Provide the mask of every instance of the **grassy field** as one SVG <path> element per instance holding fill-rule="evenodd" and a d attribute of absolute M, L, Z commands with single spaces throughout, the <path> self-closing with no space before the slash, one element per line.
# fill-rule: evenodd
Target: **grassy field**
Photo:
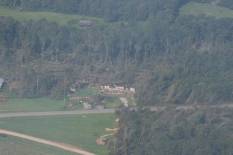
<path fill-rule="evenodd" d="M 83 108 L 82 104 L 78 104 L 76 105 L 71 109 L 67 109 L 63 100 L 58 100 L 47 98 L 31 98 L 33 99 L 25 98 L 11 98 L 6 102 L 8 103 L 4 103 L 0 104 L 0 113 L 15 112 L 38 112 L 55 111 L 59 111 L 78 110 L 82 110 Z M 120 100 L 119 97 L 108 97 L 104 102 L 105 107 L 108 108 L 116 108 L 123 104 Z M 98 91 L 94 89 L 93 89 L 85 88 L 87 89 L 79 90 L 77 93 L 77 95 L 82 96 L 92 96 L 98 94 Z"/>
<path fill-rule="evenodd" d="M 62 150 L 47 146 L 38 144 L 32 142 L 11 137 L 0 137 L 0 154 L 3 155 L 78 155 L 76 154 L 70 153 Z"/>
<path fill-rule="evenodd" d="M 26 11 L 22 11 L 15 9 L 11 9 L 0 6 L 0 16 L 12 17 L 13 18 L 19 21 L 27 21 L 32 20 L 37 21 L 43 19 L 45 19 L 51 22 L 54 22 L 62 26 L 66 25 L 74 27 L 79 28 L 79 21 L 85 19 L 95 21 L 96 25 L 103 25 L 104 23 L 104 21 L 103 20 L 99 18 L 82 16 L 69 14 L 65 14 L 52 12 L 40 12 Z"/>
<path fill-rule="evenodd" d="M 27 98 L 14 98 L 9 100 L 6 102 L 8 103 L 0 104 L 0 112 L 19 112 L 21 111 L 26 112 L 43 111 L 59 111 L 64 110 L 64 101 L 62 100 L 55 100 L 47 98 L 25 99 Z"/>
<path fill-rule="evenodd" d="M 233 18 L 233 10 L 223 7 L 211 5 L 212 4 L 200 3 L 190 2 L 192 3 L 189 3 L 180 9 L 180 14 L 185 15 L 192 15 L 196 16 L 203 15 L 210 16 L 218 18 Z"/>
<path fill-rule="evenodd" d="M 109 98 L 109 99 L 105 101 L 105 107 L 108 108 L 117 108 L 122 105 L 124 104 L 120 101 L 119 97 L 113 97 Z"/>
<path fill-rule="evenodd" d="M 100 94 L 98 90 L 96 88 L 92 87 L 86 87 L 88 88 L 79 89 L 76 93 L 76 95 L 85 97 L 86 96 L 92 96 Z"/>
<path fill-rule="evenodd" d="M 106 155 L 108 151 L 104 146 L 100 146 L 96 145 L 96 138 L 104 134 L 105 133 L 104 129 L 107 127 L 111 128 L 114 123 L 114 114 L 89 114 L 91 115 L 80 116 L 64 117 L 58 116 L 60 117 L 34 117 L 16 118 L 0 119 L 0 124 L 1 128 L 10 130 L 46 139 L 65 143 L 77 146 L 86 149 L 95 153 L 98 155 Z M 5 141 L 4 138 L 1 138 L 1 142 Z M 21 155 L 20 153 L 16 155 Z"/>

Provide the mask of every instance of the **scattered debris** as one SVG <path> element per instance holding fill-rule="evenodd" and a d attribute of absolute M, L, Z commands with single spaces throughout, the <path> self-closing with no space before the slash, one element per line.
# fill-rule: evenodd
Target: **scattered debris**
<path fill-rule="evenodd" d="M 126 98 L 122 97 L 120 97 L 121 102 L 123 103 L 125 107 L 129 107 L 128 102 L 128 100 Z"/>
<path fill-rule="evenodd" d="M 134 95 L 136 92 L 135 88 L 128 88 L 123 86 L 115 85 L 102 85 L 104 86 L 100 86 L 100 90 L 103 94 L 110 95 L 123 95 L 134 96 Z"/>
<path fill-rule="evenodd" d="M 108 135 L 104 135 L 99 138 L 97 138 L 96 143 L 98 145 L 106 145 L 109 138 L 110 137 L 114 135 L 115 134 L 106 134 Z"/>
<path fill-rule="evenodd" d="M 96 143 L 98 145 L 105 145 L 107 143 L 105 142 L 100 138 L 97 138 Z"/>
<path fill-rule="evenodd" d="M 83 106 L 84 109 L 87 110 L 91 110 L 92 109 L 92 105 L 86 102 L 82 102 Z"/>
<path fill-rule="evenodd" d="M 111 128 L 106 128 L 105 131 L 110 132 L 117 133 L 119 130 L 119 128 L 109 129 Z"/>
<path fill-rule="evenodd" d="M 118 123 L 119 121 L 120 123 L 120 119 L 118 118 L 114 121 Z"/>
<path fill-rule="evenodd" d="M 70 91 L 71 93 L 75 93 L 76 91 L 76 89 L 72 87 L 71 86 Z"/>
<path fill-rule="evenodd" d="M 80 20 L 79 23 L 80 27 L 84 27 L 85 28 L 86 27 L 90 27 L 94 25 L 94 21 L 90 20 Z"/>

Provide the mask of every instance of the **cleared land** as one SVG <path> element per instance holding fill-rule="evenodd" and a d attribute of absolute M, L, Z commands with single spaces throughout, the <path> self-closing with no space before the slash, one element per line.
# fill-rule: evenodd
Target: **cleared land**
<path fill-rule="evenodd" d="M 67 25 L 65 26 L 70 26 L 74 27 L 79 28 L 79 21 L 88 19 L 89 20 L 95 21 L 96 25 L 100 25 L 104 24 L 104 21 L 101 19 L 93 17 L 82 16 L 76 15 L 59 13 L 51 12 L 44 12 L 46 11 L 41 12 L 27 11 L 22 11 L 15 9 L 11 9 L 4 7 L 0 7 L 0 16 L 12 17 L 13 18 L 16 20 L 21 21 L 28 21 L 32 20 L 37 21 L 44 19 L 45 19 L 51 22 L 54 22 L 62 26 Z"/>
<path fill-rule="evenodd" d="M 65 110 L 64 100 L 55 100 L 47 98 L 28 99 L 26 98 L 15 98 L 13 99 L 9 99 L 7 102 L 7 103 L 0 104 L 0 113 L 11 112 L 28 112 L 41 111 L 39 112 L 48 111 L 58 111 Z"/>
<path fill-rule="evenodd" d="M 224 7 L 218 6 L 217 6 L 205 3 L 200 3 L 190 2 L 181 8 L 180 13 L 182 15 L 188 15 L 201 16 L 199 15 L 211 16 L 217 18 L 233 18 L 233 10 Z"/>
<path fill-rule="evenodd" d="M 100 92 L 98 91 L 99 90 L 93 87 L 86 87 L 88 88 L 79 89 L 76 93 L 75 95 L 83 97 L 88 96 L 92 96 L 100 94 Z"/>
<path fill-rule="evenodd" d="M 99 155 L 106 155 L 108 152 L 106 147 L 96 145 L 96 139 L 105 133 L 105 128 L 112 128 L 115 117 L 114 119 L 114 114 L 87 114 L 89 115 L 69 116 L 71 117 L 66 116 L 42 117 L 34 117 L 12 118 L 4 118 L 0 119 L 1 128 L 21 133 L 26 134 L 44 139 L 73 145 L 74 146 L 78 146 L 82 148 L 90 151 Z M 1 142 L 4 142 L 4 138 L 0 138 Z"/>

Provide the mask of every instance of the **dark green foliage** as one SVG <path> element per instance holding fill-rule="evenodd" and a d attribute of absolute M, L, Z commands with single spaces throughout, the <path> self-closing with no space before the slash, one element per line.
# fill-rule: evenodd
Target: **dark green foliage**
<path fill-rule="evenodd" d="M 181 7 L 190 2 L 211 3 L 208 7 L 218 5 L 233 9 L 232 0 L 222 0 L 216 1 L 204 0 L 93 0 L 0 0 L 1 6 L 8 7 L 22 11 L 26 10 L 37 11 L 50 11 L 99 17 L 105 19 L 105 25 L 86 28 L 75 29 L 68 25 L 62 26 L 43 20 L 38 21 L 18 22 L 10 18 L 0 17 L 0 76 L 7 80 L 7 85 L 9 92 L 19 96 L 33 97 L 42 96 L 51 96 L 55 98 L 60 98 L 66 96 L 70 86 L 75 82 L 84 80 L 94 84 L 99 83 L 111 83 L 120 82 L 132 87 L 136 87 L 136 97 L 139 105 L 174 104 L 214 104 L 233 103 L 233 18 L 219 18 L 204 16 L 186 16 L 178 13 Z M 112 155 L 232 155 L 233 142 L 232 135 L 233 128 L 232 123 L 233 118 L 232 111 L 213 110 L 185 111 L 168 110 L 160 113 L 153 113 L 144 110 L 136 112 L 124 110 L 120 115 L 120 131 L 112 146 Z M 103 102 L 102 96 L 96 96 L 94 102 Z"/>
<path fill-rule="evenodd" d="M 114 155 L 159 155 L 225 155 L 231 155 L 233 151 L 233 138 L 232 136 L 233 120 L 232 110 L 201 110 L 198 111 L 194 111 L 190 110 L 186 111 L 166 110 L 166 112 L 162 112 L 154 113 L 144 110 L 136 112 L 124 110 L 120 113 L 121 120 L 120 125 L 121 129 L 117 136 L 117 139 L 115 143 L 115 150 L 111 153 Z"/>
<path fill-rule="evenodd" d="M 45 0 L 41 1 L 27 1 L 21 0 L 16 2 L 12 0 L 7 1 L 1 0 L 2 4 L 12 7 L 34 10 L 45 10 L 74 13 L 97 16 L 116 22 L 109 22 L 107 26 L 77 30 L 70 27 L 62 27 L 44 20 L 19 23 L 12 19 L 1 17 L 0 22 L 0 57 L 1 68 L 0 73 L 11 81 L 22 81 L 29 79 L 25 93 L 30 90 L 30 95 L 35 96 L 47 94 L 63 94 L 63 84 L 64 78 L 68 77 L 69 82 L 64 86 L 67 87 L 74 81 L 80 79 L 87 79 L 93 83 L 100 82 L 104 83 L 115 82 L 122 82 L 137 88 L 137 99 L 139 104 L 153 105 L 159 103 L 174 103 L 178 104 L 189 103 L 209 103 L 214 104 L 220 102 L 231 102 L 233 99 L 233 84 L 232 80 L 233 74 L 233 56 L 232 52 L 233 46 L 233 32 L 232 30 L 233 20 L 224 18 L 218 19 L 207 17 L 196 17 L 179 15 L 179 8 L 191 0 L 155 1 L 147 0 L 142 3 L 138 1 L 125 1 L 121 0 L 116 2 L 101 0 L 94 1 L 69 0 L 64 4 L 64 0 L 54 1 Z M 36 77 L 32 78 L 27 78 L 27 72 L 32 73 Z M 14 70 L 18 70 L 22 77 L 15 74 Z M 130 8 L 135 5 L 135 9 Z"/>

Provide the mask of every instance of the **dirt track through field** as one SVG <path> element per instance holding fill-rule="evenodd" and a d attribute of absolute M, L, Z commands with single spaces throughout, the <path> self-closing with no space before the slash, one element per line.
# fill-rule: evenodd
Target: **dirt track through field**
<path fill-rule="evenodd" d="M 90 110 L 70 111 L 60 111 L 40 112 L 26 112 L 4 113 L 0 113 L 0 118 L 29 117 L 53 116 L 62 116 L 73 115 L 94 114 L 105 114 L 114 113 L 116 109 L 105 109 L 103 110 Z M 70 152 L 77 153 L 81 155 L 96 155 L 92 153 L 71 145 L 51 141 L 23 134 L 6 130 L 2 129 L 0 129 L 0 135 L 6 135 L 16 137 L 27 140 L 47 145 L 62 149 Z M 233 109 L 233 104 L 223 104 L 219 105 L 194 105 L 196 106 L 190 105 L 176 106 L 172 107 L 166 106 L 158 106 L 148 107 L 150 110 L 154 112 L 165 111 L 170 108 L 180 111 L 194 110 L 203 109 Z M 131 108 L 137 110 L 137 106 L 136 108 Z"/>
<path fill-rule="evenodd" d="M 102 110 L 85 110 L 69 111 L 56 111 L 40 112 L 21 112 L 5 113 L 0 113 L 0 118 L 5 118 L 22 117 L 33 117 L 50 116 L 62 116 L 77 115 L 94 114 L 110 114 L 115 112 L 115 109 L 104 109 Z"/>
<path fill-rule="evenodd" d="M 100 110 L 94 109 L 92 110 L 86 110 L 68 111 L 57 111 L 39 112 L 7 112 L 1 113 L 0 111 L 0 118 L 5 118 L 24 117 L 32 117 L 51 116 L 63 116 L 76 115 L 95 114 L 111 114 L 115 113 L 116 109 L 104 109 Z M 189 105 L 171 106 L 156 106 L 146 107 L 149 109 L 153 112 L 164 111 L 171 109 L 185 111 L 190 110 L 209 109 L 233 109 L 233 102 L 232 104 L 228 104 L 210 105 Z M 139 108 L 135 107 L 131 107 L 131 109 L 133 109 L 137 110 Z"/>
<path fill-rule="evenodd" d="M 63 150 L 75 153 L 82 155 L 95 155 L 95 154 L 84 150 L 77 147 L 66 144 L 61 143 L 47 140 L 31 136 L 15 132 L 2 129 L 0 129 L 0 135 L 12 136 L 15 137 L 31 141 L 46 145 L 52 146 Z"/>

